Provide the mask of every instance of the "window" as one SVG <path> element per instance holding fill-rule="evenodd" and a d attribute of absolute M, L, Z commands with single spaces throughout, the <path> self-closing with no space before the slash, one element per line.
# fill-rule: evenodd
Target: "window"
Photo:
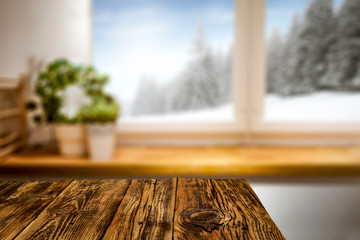
<path fill-rule="evenodd" d="M 95 45 L 95 64 L 111 75 L 112 79 L 109 89 L 115 96 L 119 96 L 122 104 L 122 121 L 170 122 L 175 121 L 230 121 L 234 120 L 232 101 L 232 54 L 234 19 L 234 6 L 233 0 L 188 1 L 164 0 L 107 1 L 95 0 Z"/>
<path fill-rule="evenodd" d="M 285 136 L 303 139 L 304 135 L 313 139 L 318 136 L 331 141 L 350 139 L 354 136 L 358 137 L 360 128 L 359 109 L 356 105 L 359 101 L 359 89 L 356 84 L 360 44 L 358 44 L 360 37 L 358 20 L 360 16 L 356 9 L 360 6 L 357 0 L 339 0 L 335 1 L 327 0 L 295 1 L 256 0 L 249 4 L 252 12 L 249 22 L 252 27 L 250 33 L 249 58 L 251 70 L 249 74 L 251 97 L 251 129 L 253 137 L 260 136 Z M 330 39 L 320 35 L 328 32 L 329 21 L 334 30 Z M 343 73 L 349 74 L 348 79 L 339 77 L 339 65 L 345 65 Z M 348 42 L 341 40 L 347 33 L 341 33 L 340 28 L 348 29 L 350 38 Z M 346 21 L 343 12 L 353 10 L 351 14 L 352 23 Z M 342 49 L 343 45 L 349 47 L 352 51 Z M 329 44 L 323 48 L 321 44 Z M 325 17 L 328 21 L 324 21 Z"/>
<path fill-rule="evenodd" d="M 266 57 L 266 80 L 267 86 L 266 90 L 264 120 L 291 121 L 331 122 L 348 121 L 360 121 L 360 71 L 359 44 L 360 2 L 352 0 L 299 0 L 295 1 L 277 0 L 268 0 L 266 7 L 267 12 L 266 23 L 266 44 L 267 48 Z"/>
<path fill-rule="evenodd" d="M 347 136 L 359 133 L 360 125 L 360 50 L 359 39 L 360 5 L 358 0 L 223 0 L 193 1 L 161 0 L 107 1 L 94 0 L 94 62 L 101 70 L 109 73 L 113 79 L 109 88 L 122 103 L 123 115 L 118 128 L 123 132 L 164 131 L 168 133 L 186 130 L 195 134 L 199 131 L 237 134 L 238 139 L 241 134 L 251 140 L 262 134 L 307 133 L 321 132 L 326 134 L 343 133 Z"/>

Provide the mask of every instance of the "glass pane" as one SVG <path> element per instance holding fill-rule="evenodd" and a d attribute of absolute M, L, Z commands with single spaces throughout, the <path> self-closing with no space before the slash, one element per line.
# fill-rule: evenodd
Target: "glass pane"
<path fill-rule="evenodd" d="M 200 121 L 233 120 L 232 101 L 232 52 L 234 12 L 233 0 L 210 0 L 206 1 L 180 0 L 94 0 L 94 63 L 100 70 L 110 74 L 111 82 L 108 89 L 118 98 L 122 105 L 122 120 L 173 121 Z"/>
<path fill-rule="evenodd" d="M 360 0 L 298 0 L 294 1 L 284 0 L 267 0 L 267 13 L 266 24 L 267 50 L 266 54 L 267 62 L 267 89 L 265 101 L 265 120 L 306 121 L 360 121 L 360 115 Z"/>

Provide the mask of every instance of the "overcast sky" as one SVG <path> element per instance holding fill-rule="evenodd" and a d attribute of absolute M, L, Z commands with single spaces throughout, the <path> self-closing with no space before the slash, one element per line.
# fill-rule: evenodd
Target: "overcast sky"
<path fill-rule="evenodd" d="M 155 78 L 160 82 L 165 82 L 173 79 L 184 67 L 190 55 L 193 41 L 198 23 L 201 22 L 206 30 L 207 40 L 215 49 L 227 50 L 233 41 L 234 4 L 233 0 L 94 0 L 93 13 L 94 33 L 94 62 L 100 71 L 110 74 L 112 81 L 108 87 L 110 91 L 116 94 L 123 101 L 130 101 L 133 97 L 139 82 L 142 76 L 150 76 Z M 271 32 L 274 27 L 278 28 L 282 33 L 286 32 L 295 11 L 301 14 L 309 0 L 267 0 L 267 33 Z"/>

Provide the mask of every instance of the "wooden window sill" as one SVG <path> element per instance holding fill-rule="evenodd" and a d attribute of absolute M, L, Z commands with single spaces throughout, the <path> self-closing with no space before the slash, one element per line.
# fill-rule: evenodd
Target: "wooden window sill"
<path fill-rule="evenodd" d="M 360 177 L 360 147 L 284 147 L 252 146 L 230 147 L 162 147 L 128 146 L 117 148 L 113 160 L 106 162 L 93 162 L 86 158 L 64 158 L 52 151 L 42 150 L 28 150 L 9 156 L 0 163 L 0 175 L 35 176 L 85 176 L 100 177 L 107 176 L 126 177 L 153 176 L 157 177 L 176 176 L 219 177 Z"/>

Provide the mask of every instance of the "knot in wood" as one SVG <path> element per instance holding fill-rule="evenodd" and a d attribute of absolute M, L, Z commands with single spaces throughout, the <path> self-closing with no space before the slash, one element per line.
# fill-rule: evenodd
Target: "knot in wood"
<path fill-rule="evenodd" d="M 225 213 L 218 209 L 186 209 L 181 212 L 180 216 L 185 224 L 190 224 L 201 228 L 208 232 L 212 232 L 213 230 L 220 229 L 218 228 L 224 224 L 224 223 L 228 221 L 228 218 Z"/>

